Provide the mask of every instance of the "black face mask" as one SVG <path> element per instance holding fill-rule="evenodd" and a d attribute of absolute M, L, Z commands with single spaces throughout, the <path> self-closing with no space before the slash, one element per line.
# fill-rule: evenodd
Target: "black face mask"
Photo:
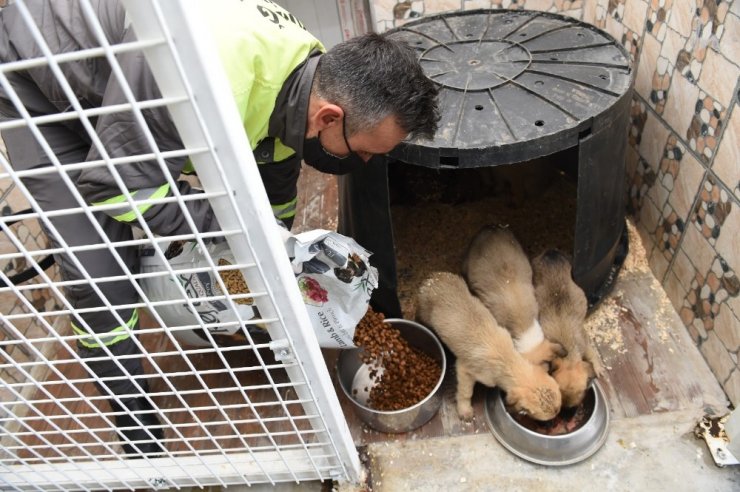
<path fill-rule="evenodd" d="M 343 175 L 351 172 L 365 164 L 358 154 L 351 152 L 346 157 L 339 157 L 334 155 L 329 152 L 320 144 L 320 131 L 318 136 L 304 140 L 303 158 L 305 162 L 321 172 L 336 175 Z"/>

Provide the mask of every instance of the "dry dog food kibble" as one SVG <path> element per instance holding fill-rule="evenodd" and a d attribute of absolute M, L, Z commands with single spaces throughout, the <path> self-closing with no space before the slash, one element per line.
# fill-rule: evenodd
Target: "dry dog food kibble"
<path fill-rule="evenodd" d="M 438 362 L 428 355 L 415 348 L 409 346 L 407 342 L 401 335 L 400 331 L 384 321 L 384 315 L 369 308 L 367 313 L 361 320 L 355 330 L 354 344 L 364 349 L 363 362 L 371 366 L 380 360 L 384 370 L 377 384 L 370 390 L 368 406 L 376 410 L 389 411 L 405 409 L 424 399 L 434 388 L 441 374 L 441 368 Z"/>
<path fill-rule="evenodd" d="M 245 294 L 250 292 L 243 275 L 240 270 L 236 269 L 220 270 L 219 273 L 227 289 L 229 294 Z M 234 299 L 234 302 L 238 304 L 250 305 L 253 304 L 253 299 L 249 298 Z M 218 266 L 232 265 L 231 263 L 223 259 L 219 259 Z"/>

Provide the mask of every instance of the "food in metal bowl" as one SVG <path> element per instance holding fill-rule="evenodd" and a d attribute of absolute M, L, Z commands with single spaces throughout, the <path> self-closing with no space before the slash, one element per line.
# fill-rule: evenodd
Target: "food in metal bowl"
<path fill-rule="evenodd" d="M 379 312 L 368 315 L 355 332 L 355 343 L 358 347 L 340 351 L 336 366 L 338 383 L 355 413 L 370 427 L 380 432 L 401 433 L 411 431 L 428 422 L 439 410 L 443 397 L 441 389 L 446 369 L 446 359 L 443 345 L 431 330 L 414 321 L 395 318 L 385 319 Z M 372 318 L 372 328 L 363 325 Z"/>
<path fill-rule="evenodd" d="M 564 466 L 582 461 L 597 452 L 607 440 L 609 429 L 609 411 L 606 395 L 598 380 L 594 380 L 587 391 L 583 406 L 585 413 L 580 413 L 577 408 L 569 410 L 574 414 L 565 413 L 560 420 L 554 418 L 549 427 L 542 428 L 543 421 L 533 424 L 534 430 L 520 423 L 514 415 L 506 409 L 505 396 L 499 388 L 490 388 L 485 397 L 485 414 L 488 425 L 495 438 L 508 450 L 527 461 L 550 466 Z M 561 434 L 554 434 L 566 430 Z"/>
<path fill-rule="evenodd" d="M 369 393 L 367 400 L 367 406 L 375 410 L 392 411 L 411 407 L 425 398 L 433 391 L 441 375 L 441 366 L 435 359 L 422 351 L 409 345 L 397 327 L 385 322 L 383 313 L 376 313 L 370 307 L 367 313 L 361 320 L 356 329 L 354 340 L 355 344 L 364 350 L 361 356 L 362 361 L 371 368 L 369 375 L 372 382 L 371 388 L 361 388 Z M 355 388 L 352 395 L 357 398 L 359 390 Z"/>
<path fill-rule="evenodd" d="M 553 436 L 568 434 L 582 427 L 590 417 L 594 409 L 594 392 L 587 392 L 583 401 L 577 406 L 569 408 L 563 408 L 555 418 L 547 421 L 539 421 L 525 415 L 521 415 L 515 412 L 509 412 L 513 419 L 522 426 L 530 430 L 544 435 Z"/>

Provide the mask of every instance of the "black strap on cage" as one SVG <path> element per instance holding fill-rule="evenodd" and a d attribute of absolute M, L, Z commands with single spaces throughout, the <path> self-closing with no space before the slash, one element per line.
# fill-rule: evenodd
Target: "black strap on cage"
<path fill-rule="evenodd" d="M 37 276 L 39 273 L 35 268 L 31 267 L 8 278 L 10 284 L 17 285 L 27 281 Z M 51 254 L 41 259 L 42 260 L 37 263 L 41 270 L 46 270 L 55 263 L 55 259 Z M 33 212 L 32 208 L 28 208 L 12 214 L 11 217 Z M 19 219 L 14 221 L 6 222 L 7 226 L 11 226 L 24 219 Z M 9 286 L 3 279 L 2 279 L 0 279 L 0 288 Z"/>

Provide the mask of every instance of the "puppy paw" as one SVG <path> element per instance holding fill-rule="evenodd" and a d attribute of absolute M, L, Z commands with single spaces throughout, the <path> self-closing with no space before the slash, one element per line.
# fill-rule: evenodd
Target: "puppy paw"
<path fill-rule="evenodd" d="M 474 415 L 474 411 L 472 405 L 468 402 L 462 403 L 458 402 L 457 407 L 457 411 L 460 418 L 465 421 L 469 421 L 473 419 Z"/>
<path fill-rule="evenodd" d="M 605 376 L 606 372 L 605 368 L 601 361 L 598 357 L 597 357 L 590 361 L 593 367 L 594 372 L 597 378 L 601 378 Z"/>
<path fill-rule="evenodd" d="M 590 346 L 586 351 L 584 359 L 592 364 L 594 375 L 599 378 L 605 376 L 606 370 L 596 349 Z"/>
<path fill-rule="evenodd" d="M 559 357 L 564 357 L 568 352 L 558 343 L 545 340 L 529 352 L 522 354 L 528 361 L 535 365 L 546 367 L 548 362 L 550 362 Z"/>
<path fill-rule="evenodd" d="M 525 357 L 524 358 L 533 365 L 538 366 L 545 368 L 545 369 L 549 367 L 549 362 L 551 359 L 544 357 L 540 354 L 530 352 L 530 353 L 521 354 Z"/>

